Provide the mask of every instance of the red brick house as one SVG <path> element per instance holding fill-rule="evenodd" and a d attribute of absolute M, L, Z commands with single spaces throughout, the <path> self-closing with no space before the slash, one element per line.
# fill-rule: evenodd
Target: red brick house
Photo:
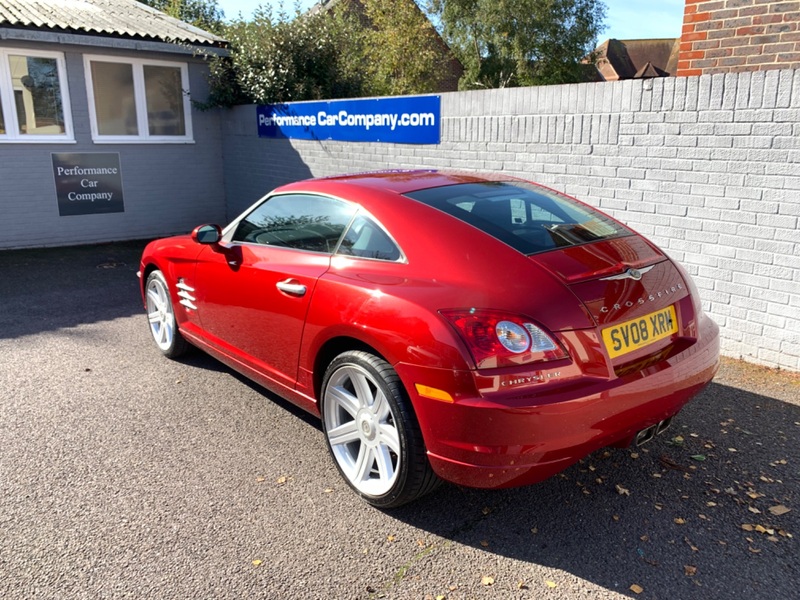
<path fill-rule="evenodd" d="M 749 71 L 800 68 L 800 1 L 756 0 L 686 0 L 677 75 L 682 76 Z"/>

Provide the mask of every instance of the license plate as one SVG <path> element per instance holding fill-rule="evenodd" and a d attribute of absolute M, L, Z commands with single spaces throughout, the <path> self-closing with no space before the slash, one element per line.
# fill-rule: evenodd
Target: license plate
<path fill-rule="evenodd" d="M 610 357 L 614 358 L 643 347 L 670 336 L 678 331 L 676 312 L 674 306 L 670 306 L 664 309 L 603 329 L 602 334 L 604 343 Z"/>

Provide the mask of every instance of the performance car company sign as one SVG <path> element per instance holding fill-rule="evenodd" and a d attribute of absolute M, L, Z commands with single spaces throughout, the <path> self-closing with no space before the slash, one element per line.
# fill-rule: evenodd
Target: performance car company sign
<path fill-rule="evenodd" d="M 51 153 L 60 216 L 65 216 L 124 212 L 122 180 L 119 153 Z"/>
<path fill-rule="evenodd" d="M 383 142 L 407 144 L 438 144 L 440 140 L 440 96 L 435 96 L 408 97 L 292 103 L 285 104 L 261 105 L 257 107 L 259 137 L 358 142 Z"/>

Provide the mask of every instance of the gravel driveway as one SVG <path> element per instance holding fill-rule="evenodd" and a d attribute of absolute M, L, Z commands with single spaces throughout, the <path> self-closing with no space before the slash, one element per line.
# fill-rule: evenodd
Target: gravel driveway
<path fill-rule="evenodd" d="M 800 377 L 726 359 L 717 380 L 680 414 L 669 431 L 643 448 L 601 450 L 561 475 L 529 488 L 492 492 L 445 486 L 416 504 L 385 513 L 371 508 L 351 494 L 328 457 L 318 422 L 197 351 L 178 363 L 162 358 L 150 341 L 135 278 L 141 243 L 0 253 L 0 599 L 194 598 L 651 598 L 655 599 L 796 598 L 800 570 Z"/>

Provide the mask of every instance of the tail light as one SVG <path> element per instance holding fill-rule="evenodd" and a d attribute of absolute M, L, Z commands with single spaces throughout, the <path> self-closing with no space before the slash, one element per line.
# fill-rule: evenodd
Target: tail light
<path fill-rule="evenodd" d="M 439 311 L 457 331 L 466 344 L 478 368 L 491 368 L 562 359 L 567 358 L 568 354 L 552 335 L 526 317 L 501 311 L 469 309 L 461 310 L 445 310 Z"/>

